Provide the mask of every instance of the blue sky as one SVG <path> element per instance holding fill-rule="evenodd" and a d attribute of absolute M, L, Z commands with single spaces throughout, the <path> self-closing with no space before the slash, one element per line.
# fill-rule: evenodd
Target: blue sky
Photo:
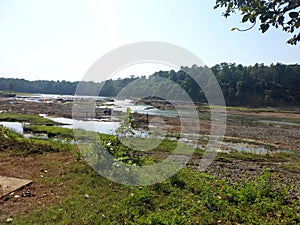
<path fill-rule="evenodd" d="M 56 80 L 81 80 L 84 74 L 93 63 L 102 56 L 112 50 L 123 45 L 141 41 L 162 41 L 178 45 L 194 53 L 209 67 L 222 62 L 236 63 L 246 65 L 251 65 L 257 63 L 263 63 L 267 64 L 280 62 L 289 64 L 300 63 L 300 46 L 290 46 L 285 43 L 290 36 L 278 30 L 272 29 L 265 34 L 261 34 L 256 28 L 247 32 L 230 31 L 232 27 L 245 27 L 240 21 L 240 15 L 227 19 L 221 16 L 222 10 L 213 10 L 214 0 L 191 0 L 187 1 L 173 0 L 91 0 L 84 1 L 74 0 L 43 0 L 0 0 L 0 77 L 15 77 L 33 80 L 39 79 Z M 160 66 L 144 67 L 140 66 L 126 72 L 138 75 L 151 74 L 154 70 L 165 69 Z"/>

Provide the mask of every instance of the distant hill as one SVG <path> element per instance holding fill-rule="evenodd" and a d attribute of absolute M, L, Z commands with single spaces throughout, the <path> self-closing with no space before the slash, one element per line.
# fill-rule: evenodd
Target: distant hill
<path fill-rule="evenodd" d="M 148 77 L 134 77 L 115 80 L 108 80 L 100 84 L 92 82 L 84 82 L 80 84 L 86 87 L 87 93 L 80 94 L 88 94 L 90 90 L 100 90 L 99 96 L 107 96 L 114 97 L 121 93 L 135 97 L 139 97 L 142 93 L 146 93 L 151 96 L 155 96 L 163 92 L 167 99 L 176 99 L 178 94 L 175 90 L 173 84 L 176 83 L 185 90 L 194 101 L 202 103 L 206 102 L 205 91 L 213 90 L 216 84 L 212 83 L 210 78 L 204 75 L 212 72 L 215 76 L 221 87 L 227 105 L 246 106 L 300 106 L 300 65 L 285 65 L 279 63 L 275 65 L 266 66 L 263 64 L 256 64 L 253 66 L 245 66 L 234 64 L 223 63 L 215 65 L 211 68 L 194 66 L 190 67 L 183 67 L 178 72 L 172 71 L 159 71 Z M 0 90 L 30 93 L 57 94 L 61 94 L 74 95 L 78 86 L 79 82 L 57 81 L 48 81 L 44 80 L 30 81 L 22 79 L 0 78 Z M 204 92 L 188 74 L 192 74 L 201 83 L 205 90 Z M 159 83 L 155 82 L 161 78 Z M 130 90 L 122 89 L 125 87 Z"/>

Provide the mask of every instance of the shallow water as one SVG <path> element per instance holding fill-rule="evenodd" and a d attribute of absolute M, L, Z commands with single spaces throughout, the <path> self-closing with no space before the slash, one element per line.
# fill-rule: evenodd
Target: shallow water
<path fill-rule="evenodd" d="M 224 150 L 225 152 L 228 151 L 233 151 L 249 153 L 254 154 L 265 155 L 269 153 L 270 151 L 270 150 L 262 146 L 252 145 L 245 143 L 234 143 L 230 142 L 228 143 L 224 142 L 224 146 L 228 147 L 226 148 L 228 149 Z"/>
<path fill-rule="evenodd" d="M 61 123 L 66 125 L 62 125 L 61 127 L 71 129 L 82 129 L 87 131 L 91 131 L 100 133 L 109 134 L 114 134 L 116 130 L 120 125 L 120 123 L 118 122 L 113 122 L 93 121 L 83 121 L 66 118 L 61 117 L 55 118 L 44 116 L 44 117 L 53 121 Z"/>
<path fill-rule="evenodd" d="M 162 116 L 176 118 L 181 117 L 185 117 L 192 116 L 196 113 L 191 110 L 184 110 L 180 109 L 176 110 L 163 110 L 147 105 L 135 105 L 133 100 L 126 99 L 124 100 L 115 100 L 111 106 L 109 108 L 113 109 L 116 111 L 126 112 L 127 108 L 130 108 L 133 113 L 147 114 L 155 116 Z"/>
<path fill-rule="evenodd" d="M 7 128 L 17 133 L 22 134 L 24 133 L 23 128 L 23 124 L 19 122 L 0 122 L 0 125 L 2 125 Z"/>
<path fill-rule="evenodd" d="M 48 118 L 56 122 L 62 123 L 67 125 L 60 126 L 62 127 L 71 129 L 75 128 L 76 129 L 82 129 L 88 131 L 92 131 L 107 134 L 115 134 L 115 130 L 120 126 L 120 122 L 111 122 L 89 121 L 82 121 L 65 118 L 62 117 L 58 118 L 49 118 L 44 115 L 44 117 Z M 222 146 L 226 148 L 220 152 L 230 152 L 234 151 L 265 155 L 271 152 L 281 152 L 284 150 L 271 150 L 262 146 L 255 145 L 244 142 L 237 143 L 229 142 L 223 142 Z M 24 134 L 23 128 L 23 124 L 19 122 L 0 122 L 0 124 L 9 129 L 17 133 L 22 134 L 27 138 L 34 137 L 36 138 L 47 139 L 47 136 L 43 136 L 41 135 L 37 136 L 30 134 Z M 173 137 L 169 137 L 165 139 L 167 139 L 180 142 L 196 148 L 202 149 L 206 147 L 199 144 L 197 140 L 188 138 L 188 135 L 184 137 L 179 138 Z M 138 131 L 140 137 L 146 138 L 149 134 L 145 131 Z M 199 136 L 199 140 L 206 140 L 209 138 L 206 136 Z M 76 142 L 72 141 L 73 142 L 69 144 L 73 144 Z M 160 137 L 163 139 L 165 137 Z"/>
<path fill-rule="evenodd" d="M 52 120 L 58 122 L 65 124 L 61 127 L 72 129 L 80 129 L 102 133 L 107 134 L 115 134 L 116 129 L 120 126 L 120 122 L 102 121 L 82 121 L 65 118 L 61 117 L 59 118 L 55 118 L 47 117 L 47 115 L 40 115 Z M 157 116 L 178 117 L 179 113 L 175 110 L 162 110 L 146 105 L 135 105 L 133 100 L 126 99 L 124 100 L 118 100 L 116 99 L 112 102 L 108 102 L 110 106 L 100 107 L 101 108 L 110 108 L 114 111 L 119 111 L 126 112 L 127 108 L 130 108 L 132 112 Z M 223 152 L 228 152 L 232 151 L 245 152 L 256 154 L 266 154 L 270 151 L 272 152 L 283 151 L 281 150 L 271 150 L 259 144 L 255 145 L 242 141 L 238 143 L 229 141 L 222 143 L 223 147 Z M 252 123 L 261 123 L 282 125 L 295 126 L 300 126 L 299 122 L 290 121 L 272 120 L 272 118 L 264 118 L 252 117 L 241 115 L 229 115 L 229 120 L 233 122 L 237 121 L 241 121 L 248 120 Z M 187 135 L 186 138 L 182 138 L 179 140 L 176 138 L 168 138 L 170 139 L 179 141 L 188 145 L 190 145 L 196 148 L 201 148 L 206 147 L 198 144 L 198 140 L 194 140 L 190 135 Z M 40 97 L 49 98 L 75 98 L 75 96 L 45 95 L 40 95 Z M 186 110 L 180 112 L 180 115 L 189 116 L 191 113 L 191 111 Z M 202 116 L 209 117 L 211 113 L 206 112 L 204 113 L 199 113 L 200 118 Z M 147 137 L 149 133 L 145 132 L 139 136 Z M 204 136 L 199 138 L 204 140 L 208 138 Z M 103 99 L 103 97 L 99 97 L 98 99 Z M 19 133 L 21 133 L 21 129 L 19 129 Z"/>

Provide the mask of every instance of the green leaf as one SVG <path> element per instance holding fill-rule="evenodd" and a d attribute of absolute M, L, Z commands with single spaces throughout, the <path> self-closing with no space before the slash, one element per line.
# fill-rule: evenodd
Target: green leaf
<path fill-rule="evenodd" d="M 297 12 L 290 12 L 289 14 L 290 18 L 297 18 L 299 15 L 299 13 Z"/>
<path fill-rule="evenodd" d="M 252 23 L 254 23 L 256 20 L 256 16 L 252 16 L 251 14 L 250 21 Z"/>
<path fill-rule="evenodd" d="M 231 31 L 234 31 L 238 28 L 233 27 L 232 29 L 231 27 Z"/>
<path fill-rule="evenodd" d="M 243 24 L 245 22 L 249 19 L 249 14 L 247 14 L 243 16 L 242 20 Z"/>
<path fill-rule="evenodd" d="M 282 15 L 278 17 L 278 22 L 279 24 L 283 24 L 284 18 L 284 16 Z"/>
<path fill-rule="evenodd" d="M 261 27 L 262 33 L 264 33 L 269 29 L 270 25 L 268 24 L 261 24 L 260 29 Z"/>

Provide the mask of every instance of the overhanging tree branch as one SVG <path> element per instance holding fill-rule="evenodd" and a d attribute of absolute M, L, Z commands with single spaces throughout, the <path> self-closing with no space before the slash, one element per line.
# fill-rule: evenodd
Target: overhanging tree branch
<path fill-rule="evenodd" d="M 292 36 L 287 42 L 288 44 L 295 45 L 300 42 L 300 34 L 298 30 L 300 26 L 300 0 L 234 0 L 216 0 L 215 8 L 226 8 L 222 15 L 226 18 L 232 15 L 232 13 L 239 12 L 242 16 L 241 23 L 252 23 L 251 27 L 246 29 L 234 28 L 231 30 L 247 31 L 251 29 L 256 25 L 258 20 L 260 23 L 259 28 L 263 34 L 265 32 L 271 27 L 277 28 L 281 27 L 284 32 L 293 34 Z"/>

